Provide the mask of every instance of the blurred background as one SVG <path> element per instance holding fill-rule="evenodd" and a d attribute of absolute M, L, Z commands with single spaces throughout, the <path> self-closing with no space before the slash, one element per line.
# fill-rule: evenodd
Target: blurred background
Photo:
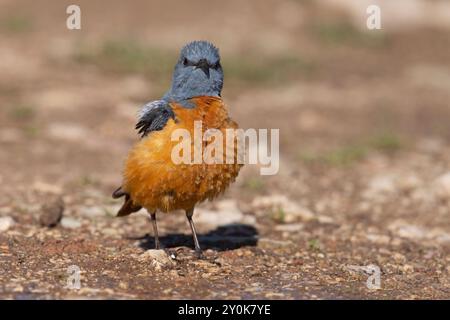
<path fill-rule="evenodd" d="M 147 101 L 158 99 L 169 88 L 172 70 L 180 48 L 191 40 L 210 40 L 220 49 L 225 76 L 223 96 L 232 117 L 244 128 L 280 128 L 281 161 L 279 175 L 261 177 L 256 166 L 245 166 L 236 182 L 217 204 L 204 204 L 199 210 L 200 229 L 206 232 L 228 222 L 244 221 L 257 229 L 260 237 L 294 243 L 293 252 L 307 251 L 304 261 L 318 254 L 337 255 L 327 263 L 332 276 L 341 271 L 340 264 L 378 261 L 392 281 L 390 294 L 397 297 L 441 297 L 448 294 L 448 269 L 450 234 L 450 2 L 443 0 L 377 0 L 189 1 L 16 1 L 0 0 L 0 210 L 4 228 L 3 242 L 14 236 L 32 248 L 25 238 L 64 239 L 82 235 L 101 247 L 108 238 L 128 246 L 123 234 L 148 232 L 149 228 L 144 215 L 123 220 L 111 219 L 119 204 L 108 196 L 120 184 L 123 161 L 128 150 L 138 137 L 134 129 L 138 109 Z M 39 217 L 55 196 L 64 202 L 64 226 L 49 230 L 39 228 Z M 179 232 L 189 234 L 182 215 L 161 217 L 162 233 Z M 368 30 L 366 7 L 377 3 L 381 8 L 381 30 Z M 68 30 L 66 9 L 72 3 L 81 7 L 81 30 Z M 348 296 L 366 294 L 363 287 L 348 290 Z M 392 275 L 414 275 L 414 283 Z M 261 245 L 269 252 L 277 252 L 270 242 Z M 225 218 L 231 210 L 236 220 Z M 4 295 L 15 290 L 7 286 Z M 389 261 L 398 252 L 398 261 Z M 338 295 L 327 291 L 326 297 Z"/>

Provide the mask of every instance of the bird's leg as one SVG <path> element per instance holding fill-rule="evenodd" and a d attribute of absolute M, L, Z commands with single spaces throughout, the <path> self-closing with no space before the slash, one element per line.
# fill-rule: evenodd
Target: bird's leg
<path fill-rule="evenodd" d="M 150 213 L 150 215 L 152 223 L 154 236 L 155 244 L 155 249 L 158 250 L 160 249 L 160 245 L 158 233 L 156 218 L 156 212 L 152 212 L 154 213 Z"/>
<path fill-rule="evenodd" d="M 197 236 L 195 225 L 192 218 L 193 217 L 194 209 L 193 207 L 192 209 L 186 210 L 186 216 L 189 222 L 191 229 L 193 237 L 195 248 L 196 253 L 198 257 L 201 257 L 202 253 Z"/>

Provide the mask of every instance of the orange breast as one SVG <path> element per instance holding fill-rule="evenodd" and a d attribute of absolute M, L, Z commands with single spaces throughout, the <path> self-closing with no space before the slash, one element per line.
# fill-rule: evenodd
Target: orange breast
<path fill-rule="evenodd" d="M 191 100 L 197 107 L 188 109 L 176 104 L 171 104 L 177 120 L 170 119 L 163 130 L 151 132 L 148 136 L 140 140 L 132 149 L 129 154 L 125 165 L 123 189 L 129 193 L 135 204 L 142 206 L 150 211 L 159 210 L 165 212 L 177 209 L 188 209 L 193 208 L 195 204 L 214 197 L 223 192 L 236 177 L 242 165 L 237 164 L 236 157 L 233 164 L 207 164 L 203 162 L 199 164 L 175 164 L 171 158 L 172 150 L 180 141 L 171 141 L 172 132 L 177 129 L 186 129 L 194 138 L 194 121 L 202 121 L 202 134 L 208 129 L 217 129 L 221 131 L 224 138 L 226 128 L 237 129 L 237 124 L 229 118 L 226 108 L 221 99 L 212 97 L 199 97 Z M 208 145 L 205 141 L 202 145 L 203 153 Z M 233 146 L 237 155 L 236 142 Z M 191 148 L 195 142 L 191 138 Z M 224 144 L 223 149 L 230 147 Z"/>

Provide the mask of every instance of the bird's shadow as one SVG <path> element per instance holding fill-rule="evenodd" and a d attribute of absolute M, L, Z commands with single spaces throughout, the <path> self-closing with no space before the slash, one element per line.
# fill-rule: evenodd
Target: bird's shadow
<path fill-rule="evenodd" d="M 237 249 L 246 246 L 256 246 L 258 239 L 258 232 L 254 226 L 245 224 L 228 224 L 217 228 L 204 234 L 198 234 L 199 241 L 203 250 L 210 249 L 218 251 L 223 251 Z M 193 240 L 191 235 L 177 233 L 160 236 L 159 239 L 162 247 L 166 249 L 184 246 L 193 247 Z M 140 240 L 139 247 L 140 247 L 146 250 L 155 248 L 153 236 L 148 234 L 138 238 L 133 238 L 136 240 Z"/>

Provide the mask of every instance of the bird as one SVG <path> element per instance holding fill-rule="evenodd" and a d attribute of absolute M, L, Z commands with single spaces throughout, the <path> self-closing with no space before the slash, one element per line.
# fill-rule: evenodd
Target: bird
<path fill-rule="evenodd" d="M 122 184 L 112 193 L 113 199 L 124 197 L 124 203 L 117 213 L 119 217 L 127 216 L 144 208 L 149 213 L 154 235 L 155 249 L 161 249 L 158 232 L 156 216 L 157 212 L 165 213 L 177 210 L 184 211 L 191 230 L 196 255 L 201 257 L 202 253 L 193 219 L 194 210 L 196 205 L 206 200 L 212 200 L 224 192 L 231 183 L 235 181 L 243 164 L 237 161 L 237 145 L 226 146 L 227 150 L 234 148 L 235 155 L 232 162 L 225 161 L 212 163 L 175 163 L 172 159 L 172 150 L 175 144 L 171 137 L 178 128 L 194 134 L 196 120 L 202 123 L 202 132 L 213 128 L 223 133 L 228 129 L 238 129 L 237 123 L 229 117 L 227 108 L 221 97 L 224 76 L 219 51 L 210 41 L 192 41 L 182 48 L 174 69 L 170 88 L 160 100 L 151 101 L 143 106 L 138 114 L 138 120 L 135 128 L 140 136 L 139 140 L 133 145 L 126 158 L 123 171 Z M 209 142 L 202 141 L 201 148 L 205 149 Z"/>

